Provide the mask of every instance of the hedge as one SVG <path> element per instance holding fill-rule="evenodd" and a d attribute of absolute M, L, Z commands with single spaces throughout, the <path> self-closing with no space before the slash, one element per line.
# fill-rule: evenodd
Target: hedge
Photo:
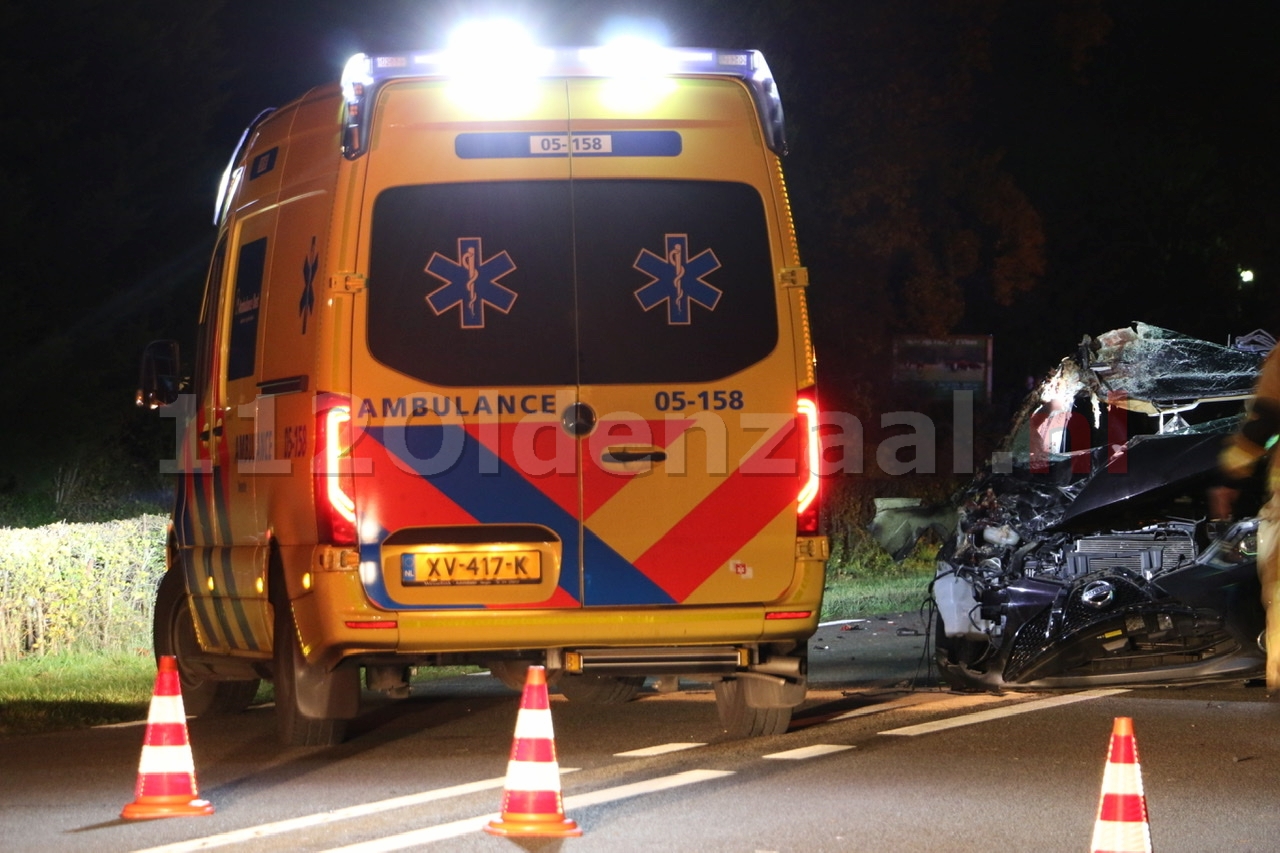
<path fill-rule="evenodd" d="M 165 568 L 164 546 L 167 516 L 144 515 L 131 519 L 101 523 L 59 523 L 33 528 L 0 528 L 0 662 L 67 652 L 117 652 L 149 654 L 155 591 Z"/>

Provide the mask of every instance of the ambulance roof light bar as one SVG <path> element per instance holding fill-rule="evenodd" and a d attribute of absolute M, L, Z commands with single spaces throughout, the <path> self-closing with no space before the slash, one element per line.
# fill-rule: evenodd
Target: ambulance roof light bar
<path fill-rule="evenodd" d="M 491 20 L 473 20 L 458 27 L 450 34 L 446 48 L 433 55 L 444 75 L 451 77 L 479 78 L 504 82 L 512 79 L 537 77 L 552 57 L 552 51 L 536 45 L 530 33 L 517 23 L 506 19 Z"/>
<path fill-rule="evenodd" d="M 633 41 L 617 46 L 530 49 L 538 60 L 522 67 L 531 76 L 563 76 L 600 77 L 637 74 L 689 76 L 733 76 L 743 80 L 751 93 L 770 149 L 781 156 L 786 153 L 783 113 L 774 79 L 760 51 L 693 48 L 638 47 Z M 375 55 L 357 54 L 348 61 L 341 78 L 346 110 L 342 152 L 350 160 L 365 152 L 368 141 L 367 112 L 378 88 L 390 80 L 402 78 L 448 77 L 460 67 L 456 56 L 448 50 Z M 473 61 L 463 65 L 474 68 L 480 65 Z"/>

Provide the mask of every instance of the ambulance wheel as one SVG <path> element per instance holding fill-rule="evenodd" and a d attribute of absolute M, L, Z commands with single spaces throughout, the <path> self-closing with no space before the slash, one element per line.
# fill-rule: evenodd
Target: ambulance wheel
<path fill-rule="evenodd" d="M 275 612 L 274 631 L 274 677 L 273 681 L 278 740 L 285 746 L 331 746 L 341 743 L 346 733 L 346 719 L 322 718 L 307 716 L 299 710 L 297 698 L 297 684 L 299 675 L 308 665 L 301 652 L 291 608 L 287 603 L 272 603 Z"/>
<path fill-rule="evenodd" d="M 737 679 L 723 679 L 714 685 L 718 713 L 722 724 L 732 738 L 743 738 L 781 734 L 786 732 L 790 724 L 793 709 L 787 706 L 762 708 L 752 707 L 746 701 L 746 691 Z"/>
<path fill-rule="evenodd" d="M 174 569 L 165 573 L 158 588 L 153 623 L 153 642 L 156 658 L 171 656 L 176 657 L 184 712 L 194 716 L 207 716 L 240 713 L 251 703 L 258 691 L 260 680 L 220 680 L 202 673 L 189 662 L 199 649 L 184 578 L 180 570 Z"/>
<path fill-rule="evenodd" d="M 644 684 L 645 678 L 641 676 L 575 675 L 566 674 L 556 682 L 561 694 L 573 702 L 585 704 L 622 704 L 634 698 Z"/>

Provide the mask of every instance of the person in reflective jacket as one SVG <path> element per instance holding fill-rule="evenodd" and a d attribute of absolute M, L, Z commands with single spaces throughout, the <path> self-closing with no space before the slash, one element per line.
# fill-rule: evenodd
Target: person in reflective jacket
<path fill-rule="evenodd" d="M 1228 438 L 1218 463 L 1226 484 L 1210 492 L 1211 512 L 1218 518 L 1228 518 L 1241 486 L 1249 477 L 1275 437 L 1280 434 L 1280 345 L 1270 352 L 1263 364 L 1255 390 L 1255 396 L 1241 429 Z M 1267 650 L 1266 678 L 1268 694 L 1280 699 L 1280 463 L 1273 452 L 1270 463 L 1267 482 L 1270 498 L 1259 514 L 1257 563 L 1261 588 L 1262 603 L 1266 611 L 1265 643 Z"/>

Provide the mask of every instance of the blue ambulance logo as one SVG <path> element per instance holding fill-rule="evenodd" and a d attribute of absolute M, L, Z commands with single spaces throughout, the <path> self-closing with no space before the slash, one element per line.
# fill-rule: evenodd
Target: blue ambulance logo
<path fill-rule="evenodd" d="M 315 299 L 314 282 L 318 269 L 319 260 L 316 247 L 316 237 L 312 236 L 309 255 L 304 259 L 302 271 L 304 286 L 299 305 L 299 315 L 302 320 L 302 334 L 306 335 L 308 318 L 313 313 Z"/>
<path fill-rule="evenodd" d="M 703 277 L 720 268 L 721 264 L 712 250 L 706 249 L 690 258 L 687 235 L 665 234 L 666 252 L 665 258 L 643 248 L 633 265 L 634 268 L 649 275 L 652 281 L 635 291 L 635 296 L 644 310 L 648 311 L 667 301 L 668 325 L 685 325 L 691 322 L 691 303 L 696 303 L 713 312 L 722 294 L 721 290 L 704 281 Z"/>
<path fill-rule="evenodd" d="M 505 314 L 509 312 L 517 297 L 514 291 L 498 283 L 499 279 L 517 268 L 505 250 L 495 256 L 485 259 L 482 250 L 482 239 L 478 237 L 458 238 L 458 260 L 453 260 L 435 252 L 425 267 L 425 272 L 447 283 L 427 295 L 426 300 L 436 315 L 440 315 L 460 305 L 462 328 L 485 328 L 485 304 Z"/>

